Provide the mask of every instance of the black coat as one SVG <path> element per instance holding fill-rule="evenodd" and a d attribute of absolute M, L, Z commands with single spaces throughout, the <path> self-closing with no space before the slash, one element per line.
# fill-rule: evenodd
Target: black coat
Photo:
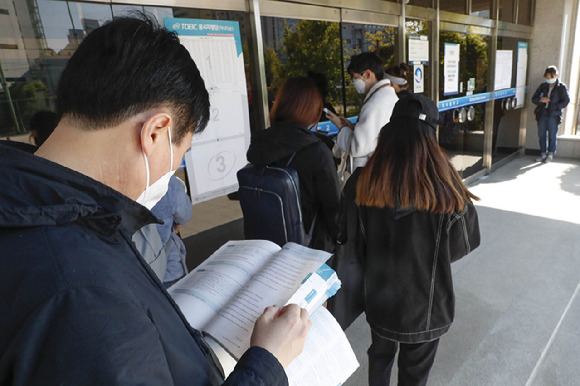
<path fill-rule="evenodd" d="M 550 103 L 548 104 L 548 108 L 545 108 L 545 103 L 541 103 L 540 100 L 543 97 L 548 97 L 549 89 L 550 85 L 544 82 L 540 85 L 532 97 L 532 102 L 537 105 L 535 112 L 537 121 L 542 116 L 546 116 L 552 118 L 556 118 L 560 123 L 562 114 L 562 109 L 568 105 L 570 101 L 569 95 L 565 83 L 560 82 L 558 78 L 550 95 Z"/>
<path fill-rule="evenodd" d="M 288 123 L 275 122 L 270 129 L 254 133 L 247 155 L 248 161 L 258 167 L 270 165 L 285 166 L 292 154 L 296 153 L 289 166 L 295 169 L 299 175 L 300 192 L 305 229 L 308 233 L 316 212 L 317 216 L 310 247 L 323 250 L 332 251 L 338 231 L 339 193 L 339 184 L 335 165 L 330 148 L 308 129 Z"/>
<path fill-rule="evenodd" d="M 0 385 L 137 385 L 218 385 L 222 380 L 199 331 L 191 328 L 159 280 L 136 250 L 131 240 L 132 234 L 144 225 L 158 221 L 149 210 L 118 192 L 88 177 L 39 157 L 0 145 Z M 284 369 L 267 350 L 255 347 L 248 350 L 226 382 L 231 385 L 275 384 L 288 385 Z"/>
<path fill-rule="evenodd" d="M 449 330 L 454 318 L 454 294 L 451 267 L 451 263 L 461 258 L 479 245 L 480 238 L 477 214 L 474 206 L 469 203 L 461 213 L 438 214 L 410 209 L 405 210 L 389 208 L 360 207 L 355 204 L 356 183 L 362 169 L 358 168 L 348 181 L 343 192 L 343 230 L 352 234 L 340 235 L 344 243 L 354 243 L 355 247 L 350 249 L 356 252 L 364 268 L 364 306 L 367 319 L 373 331 L 388 339 L 404 343 L 418 343 L 437 339 Z"/>

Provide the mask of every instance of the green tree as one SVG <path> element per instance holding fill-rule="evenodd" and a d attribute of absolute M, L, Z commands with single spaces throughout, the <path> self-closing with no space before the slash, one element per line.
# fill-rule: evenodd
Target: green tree
<path fill-rule="evenodd" d="M 282 68 L 281 62 L 275 50 L 271 48 L 267 48 L 264 53 L 265 68 L 267 85 L 269 89 L 275 90 L 280 86 L 282 81 L 282 77 L 281 73 L 282 71 L 281 66 Z"/>
<path fill-rule="evenodd" d="M 365 37 L 366 41 L 368 42 L 369 52 L 373 52 L 383 60 L 386 68 L 394 64 L 395 54 L 395 27 L 385 27 L 384 30 L 378 30 L 376 33 L 366 32 Z"/>
<path fill-rule="evenodd" d="M 320 21 L 300 20 L 293 29 L 284 24 L 283 48 L 282 52 L 285 57 L 285 62 L 281 67 L 280 76 L 284 79 L 297 76 L 304 76 L 309 70 L 325 75 L 328 80 L 328 92 L 327 101 L 336 106 L 342 103 L 339 87 L 342 81 L 340 51 L 341 47 L 339 23 Z"/>
<path fill-rule="evenodd" d="M 27 126 L 33 114 L 42 109 L 48 95 L 48 89 L 44 82 L 36 79 L 35 81 L 23 83 L 17 83 L 10 87 L 10 91 L 20 122 Z"/>

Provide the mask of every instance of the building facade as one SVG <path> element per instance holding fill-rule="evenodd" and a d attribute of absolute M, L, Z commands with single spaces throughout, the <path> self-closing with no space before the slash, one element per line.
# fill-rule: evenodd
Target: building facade
<path fill-rule="evenodd" d="M 399 2 L 379 0 L 311 0 L 289 1 L 267 0 L 174 0 L 169 8 L 164 1 L 148 1 L 146 7 L 138 0 L 110 1 L 0 0 L 0 137 L 27 133 L 29 119 L 37 110 L 54 109 L 54 96 L 59 77 L 68 59 L 85 36 L 108 20 L 137 11 L 146 11 L 162 23 L 165 17 L 231 20 L 239 23 L 243 45 L 252 131 L 268 126 L 268 111 L 277 88 L 285 78 L 315 72 L 324 75 L 328 81 L 328 100 L 341 113 L 351 116 L 358 114 L 360 101 L 345 70 L 351 56 L 363 52 L 374 52 L 384 60 L 387 66 L 405 62 L 414 69 L 408 80 L 414 88 L 437 102 L 441 110 L 439 140 L 464 178 L 474 178 L 524 152 L 534 153 L 539 148 L 530 95 L 542 81 L 543 71 L 549 64 L 558 66 L 563 81 L 568 85 L 572 102 L 565 111 L 558 148 L 559 156 L 580 157 L 578 93 L 580 65 L 580 36 L 578 2 L 574 0 L 403 0 Z"/>

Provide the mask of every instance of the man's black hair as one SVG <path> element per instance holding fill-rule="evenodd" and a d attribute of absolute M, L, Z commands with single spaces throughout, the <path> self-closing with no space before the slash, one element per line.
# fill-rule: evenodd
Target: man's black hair
<path fill-rule="evenodd" d="M 368 69 L 374 73 L 377 80 L 382 80 L 384 77 L 384 64 L 382 60 L 376 55 L 372 53 L 362 53 L 352 57 L 350 63 L 347 68 L 347 71 L 351 76 L 356 73 L 362 73 Z"/>
<path fill-rule="evenodd" d="M 85 38 L 67 64 L 59 81 L 57 92 L 57 110 L 64 117 L 71 117 L 88 129 L 100 129 L 114 126 L 139 113 L 154 107 L 170 107 L 175 119 L 173 142 L 179 144 L 186 133 L 203 131 L 209 119 L 209 97 L 199 71 L 185 47 L 180 44 L 177 36 L 163 28 L 151 17 L 142 14 L 137 17 L 127 17 L 117 18 L 94 31 Z"/>
<path fill-rule="evenodd" d="M 556 66 L 551 65 L 545 70 L 544 77 L 549 74 L 550 74 L 554 77 L 558 75 L 558 70 Z"/>

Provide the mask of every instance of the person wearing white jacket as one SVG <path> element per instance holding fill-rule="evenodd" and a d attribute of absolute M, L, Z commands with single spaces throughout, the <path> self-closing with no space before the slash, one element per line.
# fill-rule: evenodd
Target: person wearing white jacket
<path fill-rule="evenodd" d="M 344 118 L 332 113 L 327 113 L 327 117 L 337 126 L 341 129 L 337 137 L 337 144 L 342 151 L 351 153 L 353 157 L 353 169 L 365 166 L 367 160 L 376 148 L 378 135 L 383 126 L 389 122 L 394 106 L 398 98 L 388 79 L 384 79 L 384 65 L 380 58 L 370 52 L 353 56 L 347 70 L 353 79 L 354 86 L 359 93 L 366 94 L 356 125 Z"/>

